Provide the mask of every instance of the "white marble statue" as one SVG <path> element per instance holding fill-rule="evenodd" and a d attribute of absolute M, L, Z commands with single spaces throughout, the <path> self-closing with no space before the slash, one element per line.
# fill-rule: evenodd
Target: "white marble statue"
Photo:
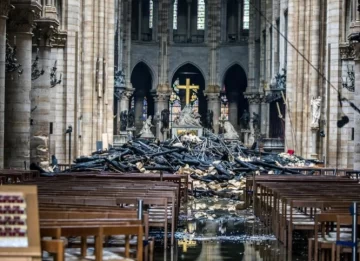
<path fill-rule="evenodd" d="M 179 117 L 174 123 L 174 125 L 178 126 L 201 127 L 200 120 L 200 115 L 196 112 L 189 106 L 185 106 L 183 110 L 180 113 Z"/>
<path fill-rule="evenodd" d="M 232 124 L 228 121 L 225 121 L 224 124 L 225 133 L 224 136 L 225 139 L 239 139 L 239 136 Z"/>
<path fill-rule="evenodd" d="M 320 96 L 316 98 L 314 96 L 311 101 L 312 115 L 312 120 L 311 125 L 314 126 L 318 126 L 319 124 L 321 108 L 321 102 L 322 100 Z"/>
<path fill-rule="evenodd" d="M 146 119 L 143 123 L 143 126 L 140 132 L 140 134 L 139 132 L 141 138 L 154 138 L 154 136 L 152 132 L 151 131 L 151 127 L 153 127 L 152 123 L 151 125 L 152 117 L 153 116 L 148 116 L 147 121 Z"/>

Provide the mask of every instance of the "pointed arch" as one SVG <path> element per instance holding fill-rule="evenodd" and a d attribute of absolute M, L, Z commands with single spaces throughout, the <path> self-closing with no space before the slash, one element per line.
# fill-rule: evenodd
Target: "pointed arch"
<path fill-rule="evenodd" d="M 142 63 L 147 67 L 150 73 L 152 80 L 152 88 L 150 89 L 154 89 L 155 88 L 154 84 L 156 79 L 155 73 L 153 69 L 150 65 L 150 64 L 147 60 L 143 59 L 140 59 L 136 61 L 133 65 L 131 69 L 131 75 L 133 75 L 133 70 L 134 72 L 135 67 Z"/>
<path fill-rule="evenodd" d="M 240 66 L 244 73 L 245 73 L 246 79 L 248 79 L 248 73 L 246 69 L 245 69 L 246 67 L 239 61 L 234 61 L 230 63 L 229 63 L 227 67 L 222 71 L 221 76 L 221 84 L 223 85 L 225 80 L 226 74 L 229 70 L 232 67 L 236 65 Z"/>
<path fill-rule="evenodd" d="M 184 62 L 180 64 L 176 67 L 174 69 L 171 73 L 169 81 L 171 83 L 173 78 L 174 78 L 175 75 L 178 70 L 185 65 L 189 64 L 197 68 L 201 73 L 204 78 L 205 82 L 205 87 L 206 85 L 206 79 L 205 75 L 206 75 L 199 65 L 196 64 L 196 63 L 189 61 L 185 61 L 187 62 Z"/>

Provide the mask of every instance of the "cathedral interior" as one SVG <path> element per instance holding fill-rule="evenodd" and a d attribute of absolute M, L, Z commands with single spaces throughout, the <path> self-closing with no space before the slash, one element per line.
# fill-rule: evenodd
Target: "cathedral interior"
<path fill-rule="evenodd" d="M 65 167 L 81 162 L 80 157 L 95 157 L 94 152 L 108 151 L 127 142 L 133 146 L 133 138 L 151 137 L 159 144 L 177 136 L 180 115 L 189 106 L 201 125 L 201 134 L 209 132 L 217 137 L 226 137 L 226 122 L 230 124 L 237 141 L 248 150 L 258 150 L 258 155 L 287 153 L 325 168 L 355 172 L 360 169 L 360 89 L 355 85 L 360 82 L 360 1 L 352 0 L 80 0 L 0 0 L 0 179 L 2 170 L 38 170 L 46 172 L 56 163 Z M 234 252 L 238 245 L 214 245 L 207 241 L 202 243 L 203 248 L 192 248 L 178 256 L 185 260 L 216 260 L 210 256 L 222 256 L 221 251 Z M 262 259 L 258 247 L 247 241 L 241 245 L 241 257 L 233 255 L 226 260 L 290 260 L 277 255 L 277 259 Z M 227 230 L 246 231 L 252 228 L 233 223 Z M 203 233 L 221 228 L 196 224 Z M 171 259 L 168 251 L 162 256 L 155 256 L 155 260 Z M 122 165 L 114 165 L 111 160 L 112 168 L 126 168 Z M 240 167 L 255 170 L 245 164 Z"/>

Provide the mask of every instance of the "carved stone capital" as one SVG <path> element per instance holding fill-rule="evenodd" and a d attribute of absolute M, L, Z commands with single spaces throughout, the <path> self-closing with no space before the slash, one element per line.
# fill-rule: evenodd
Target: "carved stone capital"
<path fill-rule="evenodd" d="M 168 93 L 161 93 L 157 92 L 155 93 L 154 94 L 154 98 L 155 102 L 168 102 L 170 98 L 170 94 Z"/>
<path fill-rule="evenodd" d="M 132 97 L 133 93 L 133 90 L 128 89 L 120 87 L 115 87 L 114 94 L 119 100 L 128 100 Z"/>
<path fill-rule="evenodd" d="M 14 9 L 14 6 L 10 4 L 10 0 L 0 0 L 0 16 L 7 17 L 8 17 L 10 11 Z"/>
<path fill-rule="evenodd" d="M 44 46 L 48 47 L 52 47 L 55 40 L 54 37 L 58 30 L 59 23 L 58 21 L 53 19 L 42 18 L 36 21 L 37 26 L 34 30 L 35 40 L 36 38 L 36 45 L 44 47 Z"/>
<path fill-rule="evenodd" d="M 210 102 L 220 102 L 220 93 L 213 93 L 205 92 L 204 94 L 206 97 L 209 103 Z"/>
<path fill-rule="evenodd" d="M 340 43 L 339 47 L 340 55 L 341 59 L 344 60 L 353 60 L 355 57 L 355 53 L 354 46 L 352 44 L 346 43 Z"/>
<path fill-rule="evenodd" d="M 15 33 L 32 33 L 33 28 L 36 26 L 36 20 L 40 19 L 41 10 L 41 6 L 38 2 L 33 0 L 26 1 L 19 3 L 13 3 L 15 9 L 10 12 L 8 24 L 8 31 Z"/>
<path fill-rule="evenodd" d="M 163 84 L 158 84 L 156 90 L 159 93 L 171 93 L 171 89 L 169 84 L 167 83 Z"/>
<path fill-rule="evenodd" d="M 205 93 L 220 93 L 220 89 L 221 89 L 219 85 L 208 85 L 205 91 Z"/>
<path fill-rule="evenodd" d="M 248 93 L 244 93 L 244 97 L 248 100 L 249 104 L 259 104 L 263 102 L 264 95 L 262 93 L 256 92 L 246 92 Z"/>
<path fill-rule="evenodd" d="M 67 40 L 67 32 L 65 31 L 58 31 L 54 34 L 53 39 L 54 39 L 53 43 L 53 47 L 61 48 L 65 48 Z"/>

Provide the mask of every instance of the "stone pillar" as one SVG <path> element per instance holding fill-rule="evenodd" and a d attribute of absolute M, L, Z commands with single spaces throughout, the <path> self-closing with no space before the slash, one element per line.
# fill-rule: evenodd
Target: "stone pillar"
<path fill-rule="evenodd" d="M 5 64 L 6 44 L 6 22 L 9 10 L 11 9 L 11 4 L 10 6 L 9 0 L 1 0 L 0 19 L 0 169 L 4 168 L 4 133 L 5 101 Z"/>
<path fill-rule="evenodd" d="M 144 94 L 142 93 L 135 93 L 134 96 L 134 100 L 135 118 L 135 126 L 137 131 L 140 131 L 142 127 L 143 117 L 142 119 L 143 112 L 143 108 Z"/>
<path fill-rule="evenodd" d="M 121 92 L 119 104 L 119 113 L 126 110 L 127 111 L 129 111 L 130 104 L 129 103 L 131 96 L 132 98 L 133 91 L 131 90 L 125 90 L 121 91 Z"/>
<path fill-rule="evenodd" d="M 219 76 L 218 61 L 219 53 L 218 53 L 221 36 L 221 32 L 220 28 L 221 24 L 221 7 L 223 3 L 221 1 L 213 0 L 208 0 L 207 3 L 207 11 L 208 9 L 207 17 L 209 18 L 207 22 L 208 31 L 208 36 L 207 43 L 209 47 L 209 74 L 208 85 L 206 88 L 205 94 L 207 97 L 208 105 L 208 109 L 213 110 L 213 125 L 214 131 L 217 135 L 219 133 L 220 127 L 219 117 L 221 116 L 220 93 L 220 85 L 222 84 Z"/>
<path fill-rule="evenodd" d="M 49 151 L 50 121 L 50 102 L 51 92 L 50 75 L 51 69 L 54 65 L 54 62 L 51 58 L 51 49 L 52 37 L 55 32 L 55 28 L 59 26 L 58 21 L 47 19 L 37 21 L 38 26 L 35 32 L 36 38 L 39 39 L 38 45 L 39 51 L 38 55 L 39 61 L 36 68 L 32 69 L 44 70 L 44 75 L 33 76 L 32 89 L 30 93 L 31 105 L 31 117 L 32 123 L 31 127 L 30 152 L 30 163 L 39 163 L 41 167 L 45 169 L 49 167 L 50 159 Z"/>
<path fill-rule="evenodd" d="M 261 105 L 260 103 L 261 108 L 261 112 L 260 116 L 261 116 L 260 128 L 261 134 L 263 134 L 266 136 L 264 137 L 269 137 L 269 126 L 270 108 L 269 103 L 267 103 L 263 100 L 265 99 L 261 99 Z"/>
<path fill-rule="evenodd" d="M 229 120 L 231 124 L 236 128 L 234 129 L 238 129 L 238 102 L 239 94 L 235 92 L 229 94 Z"/>
<path fill-rule="evenodd" d="M 206 93 L 207 100 L 208 104 L 208 109 L 213 111 L 213 125 L 214 133 L 217 134 L 219 133 L 220 127 L 220 123 L 219 119 L 221 115 L 221 114 L 220 93 Z"/>
<path fill-rule="evenodd" d="M 187 39 L 190 39 L 191 37 L 191 6 L 192 0 L 187 0 Z"/>
<path fill-rule="evenodd" d="M 227 42 L 227 8 L 227 0 L 222 0 L 221 3 L 221 28 L 224 30 L 221 30 L 221 38 L 222 42 Z"/>
<path fill-rule="evenodd" d="M 143 39 L 141 38 L 142 32 L 142 0 L 138 0 L 138 41 L 140 41 Z"/>
<path fill-rule="evenodd" d="M 311 11 L 311 31 L 310 29 L 311 35 L 310 42 L 311 46 L 310 51 L 310 60 L 313 67 L 310 67 L 310 92 L 308 97 L 308 101 L 310 101 L 314 97 L 319 97 L 319 75 L 315 69 L 319 67 L 320 40 L 320 34 L 319 36 L 320 28 L 320 18 L 321 20 L 320 11 L 320 0 L 313 0 L 313 5 Z M 307 113 L 308 117 L 308 122 L 307 126 L 310 126 L 311 134 L 311 138 L 309 139 L 310 143 L 310 157 L 318 160 L 318 156 L 317 149 L 318 141 L 319 125 L 315 126 L 311 126 L 312 116 L 311 118 L 311 107 L 310 103 L 311 102 L 307 102 L 308 111 L 310 111 L 310 113 Z"/>
<path fill-rule="evenodd" d="M 156 90 L 157 96 L 166 95 L 170 97 L 172 91 L 169 84 L 169 55 L 168 51 L 169 43 L 169 39 L 172 39 L 172 33 L 169 38 L 169 32 L 172 32 L 172 23 L 169 25 L 169 21 L 172 21 L 172 13 L 170 16 L 169 10 L 173 10 L 172 9 L 174 3 L 173 0 L 159 0 L 159 23 L 158 28 L 159 50 L 159 54 L 158 61 L 159 65 L 158 70 L 158 85 L 156 86 Z M 155 104 L 155 113 L 158 109 Z M 169 31 L 169 26 L 171 28 Z"/>
<path fill-rule="evenodd" d="M 20 76 L 8 74 L 6 78 L 5 99 L 5 147 L 4 152 L 5 168 L 24 168 L 24 161 L 29 167 L 30 153 L 30 114 L 31 106 L 30 102 L 31 80 L 31 73 L 32 37 L 32 30 L 35 18 L 39 18 L 41 7 L 36 1 L 28 5 L 15 5 L 16 11 L 11 13 L 10 17 L 9 26 L 11 44 L 14 45 L 14 40 L 16 36 L 17 55 L 18 61 L 22 66 L 23 73 Z"/>
<path fill-rule="evenodd" d="M 167 93 L 159 93 L 159 92 L 154 95 L 154 100 L 155 102 L 154 107 L 155 115 L 159 113 L 161 117 L 161 112 L 165 109 L 169 109 L 169 101 L 170 95 Z M 161 141 L 163 141 L 164 140 L 166 136 L 165 133 L 161 132 L 161 130 L 162 124 L 158 124 L 160 125 L 156 126 L 156 138 L 157 138 Z"/>
<path fill-rule="evenodd" d="M 254 129 L 253 122 L 254 113 L 258 114 L 260 117 L 261 118 L 262 117 L 260 104 L 261 102 L 261 98 L 260 93 L 256 92 L 251 92 L 253 93 L 244 93 L 245 98 L 248 99 L 249 105 L 250 123 L 249 122 L 250 127 L 250 131 L 251 131 L 248 143 L 251 145 L 255 140 L 255 133 Z M 262 120 L 260 118 L 260 125 L 261 125 Z"/>
<path fill-rule="evenodd" d="M 123 31 L 123 56 L 122 67 L 125 75 L 125 79 L 126 89 L 131 90 L 133 90 L 131 82 L 131 23 L 132 17 L 131 19 L 132 9 L 132 0 L 124 0 L 123 3 L 123 9 L 122 7 L 123 14 L 122 14 L 124 27 L 122 33 Z"/>
<path fill-rule="evenodd" d="M 360 167 L 360 114 L 356 112 L 354 115 L 355 120 L 354 121 L 354 169 L 359 171 Z M 354 98 L 355 104 L 359 104 L 360 100 L 360 87 L 359 89 L 360 83 L 360 44 L 358 44 L 360 43 L 354 44 L 355 53 L 356 55 L 354 60 L 355 62 L 354 70 L 355 76 L 355 91 Z"/>

